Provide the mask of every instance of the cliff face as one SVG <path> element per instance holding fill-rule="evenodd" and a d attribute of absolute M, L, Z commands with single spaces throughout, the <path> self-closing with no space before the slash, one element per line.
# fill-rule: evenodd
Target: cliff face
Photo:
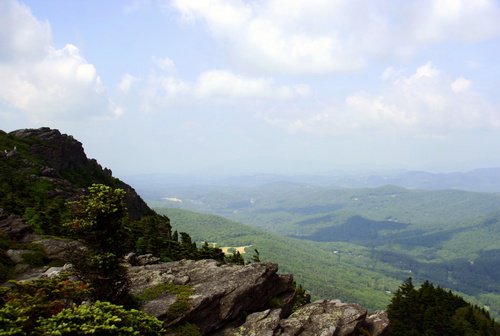
<path fill-rule="evenodd" d="M 292 313 L 295 292 L 292 275 L 279 275 L 277 265 L 272 263 L 255 263 L 243 266 L 237 265 L 220 265 L 212 260 L 184 260 L 176 262 L 129 267 L 129 275 L 131 286 L 131 293 L 139 297 L 145 297 L 144 293 L 155 293 L 141 302 L 144 311 L 165 321 L 167 326 L 173 326 L 185 323 L 191 323 L 198 326 L 203 335 L 231 336 L 318 335 L 328 336 L 367 335 L 385 335 L 389 324 L 387 317 L 383 311 L 369 316 L 366 309 L 356 304 L 346 304 L 336 300 L 324 300 L 305 304 Z M 189 298 L 185 307 L 182 311 L 175 309 L 180 299 L 175 288 L 180 287 L 190 291 Z"/>
<path fill-rule="evenodd" d="M 135 191 L 132 187 L 112 176 L 111 170 L 101 167 L 96 160 L 87 158 L 82 144 L 71 136 L 54 129 L 44 127 L 37 129 L 21 129 L 9 133 L 9 137 L 20 142 L 21 147 L 25 148 L 24 152 L 16 147 L 11 152 L 11 159 L 23 160 L 28 164 L 39 169 L 35 169 L 39 176 L 35 176 L 52 182 L 60 186 L 60 190 L 65 191 L 64 198 L 70 198 L 80 193 L 82 187 L 87 187 L 93 183 L 101 183 L 126 190 L 126 201 L 130 218 L 135 220 L 145 215 L 150 215 L 154 213 Z"/>
<path fill-rule="evenodd" d="M 48 167 L 55 170 L 55 172 L 60 173 L 70 169 L 77 170 L 85 169 L 92 170 L 96 170 L 95 161 L 88 160 L 84 151 L 82 144 L 70 135 L 62 134 L 57 130 L 44 127 L 37 129 L 21 129 L 8 133 L 12 136 L 24 140 L 30 144 L 29 148 L 29 152 L 33 158 L 42 162 Z M 111 176 L 111 172 L 107 172 Z"/>

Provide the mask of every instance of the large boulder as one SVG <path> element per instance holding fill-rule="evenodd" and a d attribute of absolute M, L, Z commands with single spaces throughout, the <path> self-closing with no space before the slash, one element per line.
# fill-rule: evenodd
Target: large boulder
<path fill-rule="evenodd" d="M 390 322 L 388 317 L 385 311 L 378 311 L 373 314 L 369 315 L 366 319 L 365 327 L 371 335 L 383 336 L 387 334 Z"/>
<path fill-rule="evenodd" d="M 355 336 L 360 335 L 383 336 L 387 331 L 388 323 L 383 325 L 377 322 L 376 326 L 372 325 L 373 321 L 369 319 L 375 316 L 373 315 L 367 318 L 367 310 L 356 304 L 349 304 L 343 303 L 338 300 L 322 300 L 302 306 L 287 318 L 280 319 L 280 309 L 268 310 L 252 314 L 248 316 L 244 324 L 238 327 L 229 327 L 215 334 L 218 336 L 276 336 L 280 335 L 285 336 Z M 384 312 L 378 312 L 375 319 L 388 321 Z"/>
<path fill-rule="evenodd" d="M 6 251 L 6 254 L 14 264 L 20 264 L 24 262 L 24 256 L 33 252 L 30 250 L 18 250 L 10 249 Z"/>
<path fill-rule="evenodd" d="M 151 265 L 130 267 L 128 272 L 130 281 L 130 292 L 139 297 L 149 289 L 159 288 L 159 292 L 155 296 L 144 301 L 142 305 L 144 311 L 166 321 L 168 325 L 187 322 L 196 324 L 204 334 L 218 329 L 231 322 L 241 320 L 246 314 L 267 309 L 272 298 L 286 298 L 293 297 L 293 279 L 290 275 L 284 276 L 277 274 L 278 268 L 276 264 L 268 263 L 253 263 L 245 266 L 228 264 L 220 264 L 213 260 L 181 260 L 181 261 Z M 161 284 L 167 284 L 187 286 L 192 292 L 189 298 L 189 307 L 179 316 L 169 316 L 169 309 L 178 299 L 177 294 L 167 289 L 162 291 Z M 290 311 L 293 300 L 281 300 L 284 310 Z"/>
<path fill-rule="evenodd" d="M 10 214 L 6 214 L 2 208 L 0 208 L 0 231 L 2 231 L 11 239 L 15 241 L 24 243 L 34 241 L 37 237 L 32 228 L 21 218 L 17 216 Z"/>
<path fill-rule="evenodd" d="M 364 321 L 367 314 L 367 310 L 357 304 L 347 304 L 343 303 L 338 300 L 323 300 L 305 305 L 292 314 L 289 318 L 280 322 L 281 333 L 285 335 L 302 335 L 341 336 L 354 335 Z"/>
<path fill-rule="evenodd" d="M 47 238 L 45 239 L 41 239 L 33 242 L 33 244 L 40 246 L 43 251 L 48 259 L 53 260 L 57 260 L 65 262 L 70 262 L 75 255 L 80 255 L 87 250 L 85 246 L 81 243 L 77 241 L 69 239 L 55 238 Z"/>

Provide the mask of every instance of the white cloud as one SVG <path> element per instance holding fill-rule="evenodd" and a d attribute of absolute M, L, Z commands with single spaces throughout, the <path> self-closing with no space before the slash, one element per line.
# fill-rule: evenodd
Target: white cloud
<path fill-rule="evenodd" d="M 198 1 L 176 0 L 171 3 L 181 14 L 187 20 L 204 20 L 215 36 L 225 42 L 224 45 L 230 46 L 232 53 L 245 61 L 268 70 L 297 73 L 310 72 L 317 73 L 349 69 L 358 67 L 363 61 L 353 54 L 344 51 L 344 47 L 336 36 L 326 31 L 309 32 L 295 26 L 297 20 L 304 19 L 299 14 L 295 21 L 281 15 L 283 7 L 279 10 L 276 2 L 271 1 L 267 3 L 254 2 L 248 3 L 241 1 L 204 0 Z M 294 13 L 307 12 L 310 4 L 293 1 L 281 4 Z M 315 1 L 322 7 L 333 7 L 324 1 Z"/>
<path fill-rule="evenodd" d="M 370 59 L 380 57 L 398 57 L 412 55 L 423 46 L 440 41 L 455 40 L 470 42 L 482 41 L 500 36 L 500 26 L 497 22 L 500 15 L 499 3 L 493 0 L 416 0 L 395 2 L 384 0 L 373 1 L 351 0 L 271 0 L 267 1 L 219 0 L 173 0 L 166 2 L 188 22 L 204 22 L 213 35 L 232 56 L 244 65 L 274 73 L 320 73 L 351 70 L 364 66 Z"/>
<path fill-rule="evenodd" d="M 292 99 L 306 96 L 310 94 L 310 88 L 307 84 L 289 85 L 277 85 L 271 78 L 259 77 L 251 77 L 234 73 L 228 70 L 215 69 L 202 72 L 195 81 L 190 82 L 174 76 L 151 76 L 142 91 L 142 109 L 146 111 L 150 111 L 154 109 L 153 107 L 189 104 L 193 105 L 202 104 L 233 104 L 240 105 L 243 100 L 264 100 L 268 101 Z"/>
<path fill-rule="evenodd" d="M 478 94 L 469 89 L 470 82 L 462 77 L 456 80 L 434 67 L 430 62 L 418 68 L 414 73 L 408 76 L 402 75 L 396 79 L 378 95 L 355 94 L 347 98 L 346 105 L 360 120 L 360 125 L 383 127 L 402 127 L 412 129 L 417 132 L 439 133 L 457 129 L 465 130 L 469 129 L 496 128 L 500 126 L 500 110 L 492 106 Z"/>
<path fill-rule="evenodd" d="M 12 0 L 1 0 L 0 5 L 0 63 L 11 62 L 28 62 L 39 59 L 45 55 L 47 47 L 51 44 L 51 34 L 49 22 L 41 22 L 31 15 L 30 9 L 24 5 Z"/>
<path fill-rule="evenodd" d="M 451 83 L 451 87 L 453 91 L 453 92 L 458 93 L 464 92 L 468 90 L 469 89 L 471 85 L 471 81 L 466 79 L 462 77 L 460 77 Z"/>
<path fill-rule="evenodd" d="M 401 73 L 393 67 L 387 67 L 383 72 L 380 78 L 383 80 L 387 80 L 392 79 L 396 77 Z"/>
<path fill-rule="evenodd" d="M 272 79 L 268 78 L 255 78 L 238 75 L 226 70 L 212 70 L 202 73 L 199 77 L 195 85 L 195 92 L 199 97 L 208 98 L 251 98 L 274 99 L 287 99 L 299 96 L 304 96 L 308 94 L 310 90 L 308 86 L 304 84 L 293 86 L 278 86 L 274 84 Z"/>
<path fill-rule="evenodd" d="M 266 116 L 265 120 L 271 124 L 280 126 L 293 133 L 302 132 L 320 134 L 346 134 L 360 132 L 381 132 L 390 134 L 400 132 L 417 136 L 446 134 L 450 132 L 461 131 L 496 129 L 500 128 L 500 106 L 493 106 L 471 88 L 470 81 L 462 77 L 455 79 L 438 69 L 429 62 L 417 68 L 413 73 L 405 74 L 400 70 L 393 69 L 389 71 L 384 71 L 382 78 L 386 78 L 379 92 L 371 93 L 355 93 L 346 97 L 344 104 L 333 105 L 327 108 L 319 108 L 317 112 L 306 111 L 300 112 L 295 112 L 287 118 L 282 116 L 278 118 Z"/>
<path fill-rule="evenodd" d="M 241 98 L 248 97 L 263 97 L 270 96 L 274 93 L 271 90 L 272 81 L 270 79 L 262 78 L 246 78 L 232 73 L 232 72 L 225 70 L 213 70 L 211 71 L 206 71 L 200 75 L 197 81 L 195 90 L 198 95 L 202 97 L 237 97 Z"/>
<path fill-rule="evenodd" d="M 424 6 L 426 10 L 418 11 L 419 24 L 415 29 L 415 38 L 422 41 L 439 41 L 449 39 L 453 39 L 467 41 L 481 41 L 489 38 L 496 37 L 500 34 L 500 28 L 498 21 L 500 11 L 498 2 L 494 0 L 440 0 L 436 1 L 432 0 L 427 2 Z"/>
<path fill-rule="evenodd" d="M 169 73 L 174 73 L 175 71 L 175 65 L 173 61 L 173 60 L 168 57 L 164 57 L 162 58 L 154 58 L 154 63 L 162 70 Z"/>
<path fill-rule="evenodd" d="M 103 86 L 94 66 L 83 57 L 76 46 L 69 44 L 61 49 L 54 48 L 51 43 L 50 28 L 48 22 L 39 22 L 31 13 L 29 8 L 13 0 L 5 0 L 0 3 L 0 56 L 0 102 L 26 114 L 30 120 L 40 122 L 57 119 L 80 118 L 105 114 L 113 113 L 112 104 L 107 97 Z"/>
<path fill-rule="evenodd" d="M 137 78 L 132 75 L 127 73 L 128 74 L 123 75 L 117 87 L 120 92 L 124 93 L 128 93 L 131 89 L 135 81 L 136 83 L 137 79 Z"/>

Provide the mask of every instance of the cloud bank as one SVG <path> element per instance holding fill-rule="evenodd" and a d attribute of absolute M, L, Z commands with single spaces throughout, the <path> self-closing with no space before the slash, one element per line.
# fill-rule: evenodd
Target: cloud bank
<path fill-rule="evenodd" d="M 193 82 L 171 74 L 157 74 L 149 76 L 138 90 L 141 102 L 141 110 L 147 112 L 160 111 L 163 107 L 229 106 L 238 106 L 247 101 L 285 101 L 309 96 L 311 90 L 308 84 L 284 85 L 277 84 L 271 77 L 254 77 L 236 73 L 226 69 L 212 69 L 201 72 Z M 138 79 L 126 73 L 122 78 L 118 88 L 123 92 L 129 92 L 132 83 Z M 169 68 L 175 68 L 173 61 L 169 61 Z"/>
<path fill-rule="evenodd" d="M 5 0 L 0 3 L 0 102 L 11 110 L 20 112 L 33 122 L 44 122 L 57 119 L 65 120 L 100 116 L 117 116 L 121 115 L 121 109 L 110 101 L 94 66 L 85 59 L 78 48 L 72 44 L 68 44 L 59 49 L 53 46 L 49 22 L 38 21 L 32 14 L 29 8 L 13 0 Z"/>
<path fill-rule="evenodd" d="M 165 3 L 178 12 L 186 22 L 203 22 L 222 48 L 226 49 L 237 61 L 245 66 L 271 73 L 302 74 L 320 74 L 359 69 L 375 58 L 379 59 L 409 57 L 422 47 L 444 41 L 456 41 L 477 42 L 500 36 L 500 26 L 497 22 L 500 15 L 499 3 L 493 0 L 470 1 L 466 0 L 413 0 L 396 2 L 385 0 L 370 1 L 354 0 L 271 0 L 267 1 L 219 0 L 172 0 Z"/>
<path fill-rule="evenodd" d="M 328 135 L 343 134 L 362 132 L 402 133 L 412 135 L 440 135 L 458 131 L 483 130 L 494 130 L 500 128 L 500 108 L 491 104 L 483 97 L 479 93 L 475 92 L 471 81 L 461 77 L 455 78 L 443 72 L 429 62 L 417 68 L 413 73 L 405 74 L 403 70 L 399 70 L 392 68 L 385 70 L 381 77 L 380 88 L 378 92 L 370 93 L 364 92 L 354 93 L 346 97 L 343 105 L 330 106 L 315 113 L 304 112 L 291 120 L 280 117 L 268 118 L 267 122 L 287 128 L 292 133 L 308 133 Z"/>

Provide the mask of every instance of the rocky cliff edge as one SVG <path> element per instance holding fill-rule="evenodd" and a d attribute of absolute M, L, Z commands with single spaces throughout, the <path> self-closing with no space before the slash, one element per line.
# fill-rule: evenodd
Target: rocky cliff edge
<path fill-rule="evenodd" d="M 183 260 L 175 262 L 129 267 L 129 276 L 131 284 L 131 293 L 138 297 L 143 298 L 142 307 L 144 311 L 165 321 L 168 326 L 191 323 L 199 327 L 203 335 L 226 336 L 273 336 L 277 335 L 298 336 L 310 336 L 385 335 L 389 324 L 386 314 L 382 312 L 369 315 L 366 309 L 356 304 L 348 304 L 335 300 L 324 300 L 306 304 L 292 312 L 295 291 L 292 275 L 279 275 L 277 265 L 272 263 L 253 263 L 245 266 L 237 265 L 219 264 L 213 260 Z M 179 287 L 189 292 L 187 303 L 181 313 L 172 308 L 179 306 Z"/>

